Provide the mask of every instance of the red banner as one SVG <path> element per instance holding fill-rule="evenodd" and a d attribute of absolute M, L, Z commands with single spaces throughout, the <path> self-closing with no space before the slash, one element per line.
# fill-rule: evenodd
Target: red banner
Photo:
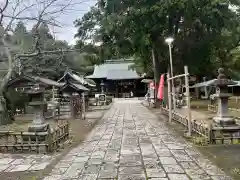
<path fill-rule="evenodd" d="M 162 74 L 160 78 L 160 83 L 159 84 L 157 98 L 161 100 L 163 100 L 164 90 L 164 74 Z"/>

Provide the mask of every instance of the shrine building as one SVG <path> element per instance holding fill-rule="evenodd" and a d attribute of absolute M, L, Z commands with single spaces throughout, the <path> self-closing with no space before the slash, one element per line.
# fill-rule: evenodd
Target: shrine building
<path fill-rule="evenodd" d="M 118 59 L 114 60 L 105 60 L 104 64 L 99 65 L 95 65 L 94 71 L 92 75 L 86 77 L 95 81 L 97 85 L 96 89 L 96 93 L 104 91 L 107 95 L 112 96 L 116 98 L 121 98 L 130 97 L 131 90 L 132 92 L 134 97 L 140 97 L 145 95 L 146 93 L 146 88 L 144 83 L 140 83 L 143 78 L 140 74 L 138 74 L 135 70 L 131 69 L 131 66 L 134 65 L 133 59 Z"/>

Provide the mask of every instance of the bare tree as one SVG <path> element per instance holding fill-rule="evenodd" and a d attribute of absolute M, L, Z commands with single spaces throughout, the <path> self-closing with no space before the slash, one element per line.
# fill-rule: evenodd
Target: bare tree
<path fill-rule="evenodd" d="M 47 52 L 43 52 L 39 47 L 39 40 L 38 29 L 42 23 L 49 24 L 55 26 L 61 26 L 61 24 L 56 20 L 59 15 L 70 9 L 73 4 L 74 6 L 73 0 L 11 0 L 2 0 L 0 3 L 0 55 L 3 54 L 4 59 L 0 59 L 0 63 L 4 63 L 6 67 L 5 73 L 1 72 L 3 75 L 0 80 L 0 124 L 7 124 L 9 121 L 9 114 L 7 113 L 6 104 L 4 92 L 6 88 L 7 82 L 11 79 L 13 72 L 14 65 L 17 59 L 22 58 L 27 59 L 28 57 L 32 57 L 37 56 L 43 53 L 56 53 L 52 51 Z M 31 24 L 35 24 L 33 31 L 34 46 L 32 52 L 27 54 L 19 54 L 17 53 L 13 54 L 13 49 L 15 52 L 18 47 L 16 47 L 10 44 L 7 40 L 8 35 L 13 32 L 13 28 L 15 24 L 18 20 L 25 21 Z"/>

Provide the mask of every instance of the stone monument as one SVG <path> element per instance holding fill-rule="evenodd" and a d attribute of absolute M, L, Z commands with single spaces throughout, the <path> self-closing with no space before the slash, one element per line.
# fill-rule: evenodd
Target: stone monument
<path fill-rule="evenodd" d="M 31 106 L 33 107 L 34 115 L 33 121 L 31 125 L 29 126 L 28 131 L 31 132 L 45 132 L 48 130 L 49 126 L 50 125 L 45 122 L 44 112 L 44 108 L 47 104 L 44 100 L 44 88 L 39 87 L 39 85 L 36 85 L 26 92 L 30 98 L 29 106 Z"/>
<path fill-rule="evenodd" d="M 216 87 L 216 95 L 218 107 L 217 114 L 213 119 L 214 121 L 217 125 L 226 126 L 235 126 L 236 124 L 235 119 L 231 116 L 228 113 L 228 100 L 231 95 L 232 94 L 228 93 L 228 85 L 233 85 L 237 84 L 233 81 L 229 79 L 228 80 L 225 74 L 224 75 L 224 70 L 223 68 L 219 68 L 218 73 L 219 74 L 216 80 L 210 84 Z"/>

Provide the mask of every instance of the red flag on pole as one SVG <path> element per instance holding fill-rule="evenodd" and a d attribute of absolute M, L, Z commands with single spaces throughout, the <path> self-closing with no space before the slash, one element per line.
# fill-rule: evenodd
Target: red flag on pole
<path fill-rule="evenodd" d="M 158 91 L 157 98 L 161 100 L 163 100 L 164 88 L 164 74 L 162 74 L 160 78 L 160 81 Z"/>

